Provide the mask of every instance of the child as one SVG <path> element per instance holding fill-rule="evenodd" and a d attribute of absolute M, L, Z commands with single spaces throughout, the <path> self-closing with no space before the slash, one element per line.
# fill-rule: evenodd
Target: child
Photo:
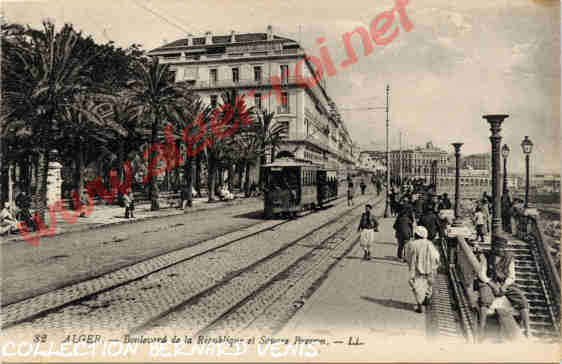
<path fill-rule="evenodd" d="M 481 207 L 477 207 L 474 217 L 474 222 L 476 226 L 477 239 L 480 238 L 480 242 L 484 242 L 484 224 L 486 223 L 486 219 L 482 211 Z"/>

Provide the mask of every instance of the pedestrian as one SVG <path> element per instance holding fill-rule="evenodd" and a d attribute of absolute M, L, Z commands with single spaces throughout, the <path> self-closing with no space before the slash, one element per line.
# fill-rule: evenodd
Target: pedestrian
<path fill-rule="evenodd" d="M 182 186 L 180 192 L 180 203 L 178 207 L 178 209 L 184 210 L 187 202 L 187 190 L 186 186 Z"/>
<path fill-rule="evenodd" d="M 506 189 L 502 197 L 502 206 L 501 210 L 502 214 L 502 219 L 503 231 L 507 233 L 512 233 L 512 224 L 511 222 L 512 214 L 511 212 L 513 204 L 511 196 L 509 190 Z"/>
<path fill-rule="evenodd" d="M 428 234 L 427 238 L 432 242 L 440 231 L 440 224 L 438 216 L 435 213 L 433 209 L 427 208 L 423 213 L 419 221 L 419 225 L 426 228 Z"/>
<path fill-rule="evenodd" d="M 440 209 L 446 209 L 448 210 L 452 208 L 452 204 L 451 201 L 450 201 L 447 193 L 444 193 L 442 199 L 442 208 Z"/>
<path fill-rule="evenodd" d="M 371 260 L 371 245 L 374 239 L 374 232 L 378 231 L 378 223 L 374 215 L 371 214 L 372 206 L 368 203 L 365 208 L 365 212 L 361 215 L 360 222 L 358 229 L 358 232 L 360 232 L 360 245 L 363 249 L 364 253 L 363 259 L 367 260 Z"/>
<path fill-rule="evenodd" d="M 347 201 L 348 207 L 353 205 L 354 190 L 354 186 L 353 182 L 350 177 L 348 181 L 347 197 Z"/>
<path fill-rule="evenodd" d="M 406 250 L 406 255 L 409 268 L 409 280 L 408 282 L 412 289 L 417 303 L 416 312 L 420 313 L 424 313 L 424 305 L 430 304 L 432 296 L 434 275 L 440 264 L 440 256 L 438 251 L 430 240 L 427 239 L 428 233 L 426 229 L 422 226 L 417 226 L 415 232 L 415 240 L 408 243 Z"/>
<path fill-rule="evenodd" d="M 484 242 L 484 235 L 485 235 L 484 231 L 486 222 L 486 218 L 483 212 L 482 213 L 482 209 L 479 205 L 476 210 L 473 220 L 476 228 L 477 240 L 479 237 L 481 242 Z"/>
<path fill-rule="evenodd" d="M 367 187 L 363 180 L 361 180 L 360 185 L 360 187 L 362 195 L 366 194 L 365 193 L 366 187 Z"/>
<path fill-rule="evenodd" d="M 416 193 L 416 198 L 414 204 L 414 209 L 416 221 L 418 221 L 421 217 L 423 213 L 424 209 L 424 194 L 422 193 L 418 193 L 417 195 Z"/>
<path fill-rule="evenodd" d="M 124 195 L 123 198 L 124 203 L 125 207 L 125 218 L 129 219 L 130 218 L 134 218 L 134 196 L 132 191 L 130 191 Z"/>
<path fill-rule="evenodd" d="M 9 202 L 4 202 L 4 208 L 0 212 L 0 234 L 8 233 L 17 233 L 18 229 L 18 222 L 13 213 Z"/>
<path fill-rule="evenodd" d="M 528 301 L 521 290 L 515 283 L 516 276 L 515 267 L 515 258 L 511 252 L 506 252 L 507 245 L 507 241 L 503 236 L 498 236 L 497 241 L 493 246 L 491 251 L 487 254 L 480 254 L 480 258 L 482 270 L 480 273 L 479 288 L 481 305 L 480 324 L 480 333 L 485 328 L 488 311 L 494 300 L 497 297 L 505 296 L 516 310 L 520 311 L 525 336 L 528 337 L 530 328 L 529 311 L 529 305 Z"/>
<path fill-rule="evenodd" d="M 395 235 L 398 244 L 397 255 L 398 260 L 404 261 L 403 251 L 405 246 L 410 239 L 412 235 L 412 227 L 411 212 L 408 207 L 403 207 L 401 211 L 395 221 L 393 227 L 395 231 Z"/>
<path fill-rule="evenodd" d="M 377 196 L 381 195 L 380 194 L 382 189 L 382 185 L 380 179 L 378 179 L 376 180 L 376 184 Z"/>

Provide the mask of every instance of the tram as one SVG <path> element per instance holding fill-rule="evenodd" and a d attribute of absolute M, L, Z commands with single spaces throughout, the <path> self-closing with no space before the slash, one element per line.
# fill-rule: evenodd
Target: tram
<path fill-rule="evenodd" d="M 295 216 L 297 212 L 319 208 L 338 197 L 338 170 L 326 169 L 319 165 L 297 162 L 289 158 L 280 158 L 273 163 L 264 165 L 262 171 L 264 178 L 264 217 L 269 219 L 277 215 Z"/>

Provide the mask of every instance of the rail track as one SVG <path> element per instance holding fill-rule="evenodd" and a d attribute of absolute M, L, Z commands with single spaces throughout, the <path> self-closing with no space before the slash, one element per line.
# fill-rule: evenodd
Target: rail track
<path fill-rule="evenodd" d="M 242 322 L 225 319 L 240 315 L 247 303 L 274 292 L 285 291 L 302 284 L 290 279 L 291 275 L 298 271 L 305 277 L 317 279 L 315 272 L 326 270 L 311 268 L 328 266 L 333 262 L 323 250 L 330 246 L 330 251 L 345 249 L 341 238 L 361 203 L 332 217 L 322 211 L 313 219 L 320 220 L 318 226 L 304 234 L 298 229 L 308 225 L 310 212 L 300 219 L 289 221 L 269 221 L 229 234 L 161 255 L 91 280 L 79 283 L 3 307 L 3 329 L 43 328 L 47 329 L 82 328 L 115 328 L 127 333 L 141 332 L 158 328 L 164 322 L 172 326 L 176 323 L 189 322 L 201 331 L 216 330 L 223 322 Z M 173 320 L 187 310 L 197 317 L 193 321 Z M 284 228 L 289 236 L 290 242 L 280 242 L 279 232 Z M 278 294 L 276 299 L 269 300 L 268 308 L 280 301 Z M 197 312 L 197 303 L 207 302 L 201 309 Z M 250 327 L 255 319 L 245 321 Z M 300 224 L 292 230 L 287 227 Z M 209 266 L 210 270 L 200 268 Z M 268 307 L 262 307 L 265 313 Z"/>

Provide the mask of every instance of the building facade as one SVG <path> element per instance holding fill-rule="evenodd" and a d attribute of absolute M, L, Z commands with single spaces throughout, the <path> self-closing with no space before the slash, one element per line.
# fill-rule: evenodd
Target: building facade
<path fill-rule="evenodd" d="M 469 166 L 476 170 L 486 170 L 491 171 L 491 153 L 481 153 L 479 154 L 474 154 L 462 157 L 462 161 L 461 164 L 462 168 L 469 168 Z M 502 161 L 503 164 L 503 158 Z"/>
<path fill-rule="evenodd" d="M 268 26 L 266 33 L 251 33 L 214 36 L 208 31 L 204 37 L 188 37 L 165 45 L 149 52 L 149 56 L 158 57 L 162 63 L 170 64 L 170 68 L 175 72 L 176 82 L 184 82 L 208 104 L 215 106 L 221 102 L 221 95 L 225 92 L 230 92 L 235 96 L 245 95 L 246 105 L 275 112 L 275 122 L 286 124 L 288 131 L 278 151 L 287 151 L 293 154 L 297 160 L 321 164 L 327 167 L 341 169 L 352 169 L 354 164 L 354 154 L 352 140 L 334 101 L 329 97 L 325 78 L 321 78 L 316 74 L 303 49 L 296 41 L 273 34 L 272 27 Z"/>
<path fill-rule="evenodd" d="M 428 182 L 431 176 L 432 168 L 436 168 L 438 181 L 447 177 L 447 164 L 448 158 L 447 153 L 443 150 L 434 146 L 432 142 L 428 142 L 424 147 L 417 147 L 412 149 L 396 150 L 389 151 L 390 177 L 414 178 L 425 178 Z"/>

